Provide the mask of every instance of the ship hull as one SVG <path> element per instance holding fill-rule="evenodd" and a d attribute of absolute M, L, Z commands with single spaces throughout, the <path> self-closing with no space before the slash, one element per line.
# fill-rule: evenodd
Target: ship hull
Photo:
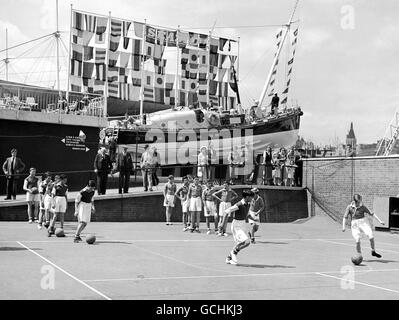
<path fill-rule="evenodd" d="M 0 110 L 0 145 L 1 165 L 10 154 L 11 148 L 18 148 L 18 156 L 25 163 L 26 167 L 18 185 L 18 192 L 22 193 L 22 178 L 27 175 L 30 167 L 35 167 L 38 173 L 49 171 L 53 173 L 67 172 L 69 190 L 78 190 L 84 186 L 89 178 L 94 178 L 93 167 L 93 162 L 99 146 L 99 134 L 102 127 L 97 120 L 90 124 L 92 119 L 84 119 L 66 115 L 48 114 L 36 112 L 28 112 L 9 110 Z M 0 194 L 5 194 L 6 178 L 2 176 L 0 187 Z M 85 139 L 79 135 L 85 134 Z"/>

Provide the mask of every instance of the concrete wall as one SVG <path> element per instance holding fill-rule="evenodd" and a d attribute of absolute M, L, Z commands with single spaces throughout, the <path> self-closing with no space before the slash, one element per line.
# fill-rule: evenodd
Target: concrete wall
<path fill-rule="evenodd" d="M 95 200 L 96 210 L 96 214 L 92 216 L 92 221 L 115 222 L 161 222 L 165 221 L 165 209 L 163 206 L 163 197 L 161 192 L 155 192 L 137 195 L 130 194 L 121 196 L 117 195 L 101 196 Z M 299 188 L 259 187 L 261 190 L 261 195 L 266 203 L 266 209 L 261 215 L 261 222 L 289 222 L 308 217 L 307 195 L 306 190 Z M 27 221 L 26 203 L 23 203 L 0 207 L 0 221 Z M 68 221 L 77 221 L 73 215 L 74 211 L 74 203 L 70 200 L 65 220 Z M 182 213 L 179 201 L 173 216 L 173 222 L 181 222 Z M 243 188 L 235 188 L 236 192 L 240 194 Z M 204 221 L 203 213 L 200 220 Z"/>
<path fill-rule="evenodd" d="M 347 205 L 351 202 L 354 193 L 360 193 L 363 197 L 363 202 L 373 211 L 373 202 L 375 197 L 395 197 L 399 192 L 399 156 L 392 156 L 390 157 L 372 157 L 304 159 L 303 174 L 303 186 L 307 188 L 312 195 L 315 203 L 313 205 L 315 214 L 319 213 L 323 211 L 335 219 L 339 221 L 342 217 Z"/>

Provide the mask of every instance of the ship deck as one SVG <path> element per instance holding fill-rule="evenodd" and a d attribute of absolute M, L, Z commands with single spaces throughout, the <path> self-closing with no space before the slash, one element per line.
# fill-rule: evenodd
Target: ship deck
<path fill-rule="evenodd" d="M 261 224 L 255 243 L 238 255 L 239 265 L 226 265 L 224 259 L 233 246 L 232 236 L 219 238 L 214 235 L 184 233 L 180 224 L 168 226 L 162 223 L 90 223 L 86 232 L 95 234 L 98 241 L 92 246 L 84 242 L 77 244 L 72 242 L 75 223 L 68 223 L 66 227 L 66 238 L 46 238 L 46 232 L 24 222 L 0 222 L 0 251 L 3 260 L 0 265 L 1 299 L 61 299 L 118 300 L 122 299 L 145 300 L 192 300 L 197 299 L 206 300 L 223 299 L 227 300 L 312 299 L 399 299 L 399 247 L 396 235 L 385 232 L 376 232 L 376 245 L 383 258 L 378 260 L 370 256 L 370 251 L 366 241 L 362 241 L 364 260 L 360 266 L 353 266 L 350 259 L 356 250 L 349 230 L 343 234 L 339 225 L 323 215 L 295 222 L 297 223 Z"/>

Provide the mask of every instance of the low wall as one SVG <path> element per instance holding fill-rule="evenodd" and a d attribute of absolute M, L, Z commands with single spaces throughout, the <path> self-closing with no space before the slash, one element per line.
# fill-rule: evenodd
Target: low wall
<path fill-rule="evenodd" d="M 311 206 L 315 215 L 321 212 L 326 213 L 339 222 L 342 218 L 347 205 L 352 201 L 353 194 L 358 193 L 362 195 L 364 204 L 373 210 L 373 202 L 375 197 L 395 197 L 399 192 L 399 156 L 392 156 L 388 157 L 365 157 L 343 158 L 324 158 L 304 159 L 303 170 L 303 186 L 307 188 L 312 196 L 314 202 Z"/>
<path fill-rule="evenodd" d="M 92 216 L 92 221 L 107 222 L 161 222 L 165 221 L 165 209 L 163 206 L 163 196 L 160 191 L 150 193 L 119 195 L 107 195 L 97 197 L 95 201 L 96 209 L 96 214 Z M 284 188 L 259 186 L 260 194 L 265 201 L 265 209 L 261 216 L 261 222 L 268 222 L 275 223 L 289 222 L 308 217 L 308 213 L 307 194 L 305 189 L 299 188 Z M 0 221 L 27 221 L 27 216 L 26 203 L 22 201 L 19 203 L 10 203 L 10 205 L 0 207 Z M 64 221 L 76 221 L 74 215 L 74 204 L 73 199 L 69 199 L 68 208 Z M 181 222 L 182 213 L 179 200 L 172 218 L 173 222 Z M 240 187 L 234 187 L 235 191 L 239 194 L 244 189 Z M 201 220 L 205 220 L 202 213 Z"/>

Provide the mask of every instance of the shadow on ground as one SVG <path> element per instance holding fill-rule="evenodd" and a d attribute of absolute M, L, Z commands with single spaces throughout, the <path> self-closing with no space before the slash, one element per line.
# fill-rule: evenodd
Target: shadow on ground
<path fill-rule="evenodd" d="M 288 268 L 297 268 L 294 266 L 276 265 L 270 265 L 252 264 L 242 264 L 240 263 L 236 265 L 241 267 L 256 268 Z"/>
<path fill-rule="evenodd" d="M 28 250 L 28 249 L 21 247 L 0 247 L 0 251 L 24 251 Z M 43 250 L 39 248 L 31 248 L 31 250 L 37 251 L 39 250 Z"/>

